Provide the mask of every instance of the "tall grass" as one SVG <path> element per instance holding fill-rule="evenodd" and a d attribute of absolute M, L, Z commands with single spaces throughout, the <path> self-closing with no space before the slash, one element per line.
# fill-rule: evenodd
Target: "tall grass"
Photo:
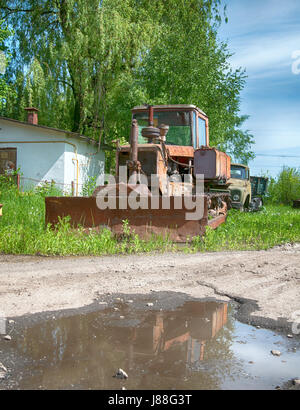
<path fill-rule="evenodd" d="M 128 223 L 124 221 L 122 240 L 117 240 L 109 229 L 104 229 L 100 232 L 92 231 L 88 235 L 83 228 L 72 229 L 69 218 L 61 219 L 55 230 L 45 225 L 45 196 L 59 195 L 59 191 L 53 186 L 48 186 L 26 192 L 19 192 L 13 184 L 4 184 L 0 179 L 0 201 L 3 205 L 3 215 L 0 219 L 0 253 L 10 254 L 49 255 L 104 255 L 160 251 L 160 252 L 182 250 L 186 252 L 199 252 L 265 249 L 288 242 L 300 242 L 300 210 L 281 205 L 267 205 L 262 212 L 254 213 L 242 213 L 231 209 L 226 223 L 215 230 L 207 229 L 206 235 L 202 238 L 198 237 L 192 239 L 191 243 L 179 247 L 171 242 L 166 238 L 154 237 L 149 240 L 142 240 L 132 232 Z"/>
<path fill-rule="evenodd" d="M 300 199 L 300 171 L 295 168 L 283 167 L 282 171 L 281 171 L 276 179 L 271 179 L 268 190 L 269 194 L 269 202 L 274 203 L 280 203 L 282 204 L 291 205 L 293 200 Z"/>
<path fill-rule="evenodd" d="M 0 253 L 10 254 L 71 255 L 102 255 L 123 253 L 146 252 L 158 250 L 167 251 L 172 250 L 174 246 L 167 238 L 155 237 L 146 241 L 139 238 L 124 221 L 124 232 L 122 240 L 117 240 L 109 229 L 104 229 L 100 232 L 92 231 L 88 233 L 82 227 L 74 230 L 68 217 L 61 219 L 55 230 L 45 225 L 45 196 L 58 196 L 62 193 L 54 186 L 45 186 L 26 192 L 19 192 L 14 185 L 0 179 L 0 201 L 3 205 L 3 215 L 0 219 Z"/>
<path fill-rule="evenodd" d="M 268 249 L 277 245 L 300 242 L 300 210 L 281 205 L 268 205 L 260 212 L 250 212 L 242 213 L 236 210 L 231 210 L 225 224 L 221 225 L 217 230 L 207 229 L 206 235 L 202 238 L 194 238 L 191 245 L 190 249 L 194 251 L 220 251 L 243 250 L 255 250 Z"/>

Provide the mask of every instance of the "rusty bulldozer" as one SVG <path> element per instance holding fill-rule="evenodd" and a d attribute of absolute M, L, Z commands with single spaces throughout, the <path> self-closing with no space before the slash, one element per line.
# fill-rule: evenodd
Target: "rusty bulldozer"
<path fill-rule="evenodd" d="M 130 144 L 121 146 L 117 142 L 116 153 L 116 176 L 106 184 L 98 186 L 91 197 L 46 197 L 46 223 L 57 224 L 60 217 L 69 215 L 74 226 L 80 225 L 87 228 L 97 228 L 106 227 L 119 236 L 123 231 L 123 221 L 127 220 L 131 229 L 142 238 L 148 238 L 152 235 L 168 235 L 169 239 L 178 242 L 185 242 L 196 236 L 204 235 L 207 225 L 214 229 L 226 220 L 227 212 L 231 205 L 230 194 L 228 188 L 230 176 L 230 156 L 209 146 L 209 124 L 207 115 L 194 105 L 180 105 L 136 106 L 132 111 L 132 122 Z"/>

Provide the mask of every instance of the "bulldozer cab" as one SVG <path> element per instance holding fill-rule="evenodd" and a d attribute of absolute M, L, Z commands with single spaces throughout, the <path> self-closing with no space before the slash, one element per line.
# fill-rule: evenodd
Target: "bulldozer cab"
<path fill-rule="evenodd" d="M 160 106 L 158 105 L 153 107 L 153 118 L 149 118 L 149 110 L 148 106 L 138 106 L 133 108 L 132 113 L 132 119 L 137 120 L 139 130 L 138 137 L 138 144 L 146 144 L 148 141 L 142 135 L 142 128 L 152 125 L 159 128 L 162 124 L 170 126 L 166 138 L 166 145 L 185 146 L 189 146 L 196 149 L 202 146 L 209 146 L 208 119 L 205 113 L 195 106 L 193 105 L 176 105 Z"/>

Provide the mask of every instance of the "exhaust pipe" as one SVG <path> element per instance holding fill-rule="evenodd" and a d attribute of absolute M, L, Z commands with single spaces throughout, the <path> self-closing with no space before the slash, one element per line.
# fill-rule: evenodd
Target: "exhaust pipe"
<path fill-rule="evenodd" d="M 134 175 L 133 179 L 135 184 L 136 182 L 137 184 L 137 176 L 140 172 L 141 166 L 140 162 L 138 160 L 138 124 L 136 119 L 133 119 L 132 123 L 130 141 L 130 160 L 128 163 L 129 170 L 130 172 L 130 176 Z"/>
<path fill-rule="evenodd" d="M 149 105 L 148 108 L 149 109 L 148 114 L 148 120 L 149 126 L 153 126 L 154 124 L 154 110 L 152 105 Z"/>

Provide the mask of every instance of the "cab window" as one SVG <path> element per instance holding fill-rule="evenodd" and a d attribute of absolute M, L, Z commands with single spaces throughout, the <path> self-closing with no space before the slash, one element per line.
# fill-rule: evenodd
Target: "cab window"
<path fill-rule="evenodd" d="M 206 125 L 205 120 L 200 117 L 198 117 L 198 131 L 199 143 L 199 147 L 204 146 L 206 146 Z"/>
<path fill-rule="evenodd" d="M 249 172 L 246 168 L 232 165 L 231 168 L 231 178 L 240 179 L 248 179 L 249 173 Z"/>
<path fill-rule="evenodd" d="M 169 125 L 169 130 L 166 139 L 166 144 L 172 145 L 187 146 L 193 146 L 191 131 L 190 118 L 189 111 L 174 111 L 154 111 L 154 126 L 157 127 L 161 124 Z M 138 121 L 139 133 L 138 141 L 140 144 L 147 143 L 146 139 L 142 137 L 141 132 L 142 128 L 148 126 L 148 112 L 141 112 L 133 114 L 133 118 Z"/>
<path fill-rule="evenodd" d="M 193 112 L 193 145 L 194 149 L 197 149 L 198 148 L 197 141 L 197 123 L 196 119 L 197 120 L 196 114 L 197 113 Z"/>

